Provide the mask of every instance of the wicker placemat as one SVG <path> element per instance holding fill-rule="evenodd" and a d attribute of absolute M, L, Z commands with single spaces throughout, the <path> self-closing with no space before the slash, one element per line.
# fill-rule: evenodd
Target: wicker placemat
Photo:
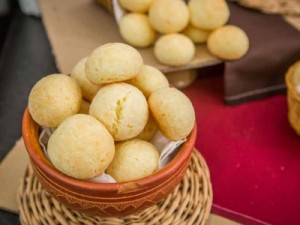
<path fill-rule="evenodd" d="M 238 0 L 238 3 L 246 7 L 247 7 L 262 11 L 262 12 L 272 14 L 291 15 L 296 16 L 300 16 L 300 0 Z"/>
<path fill-rule="evenodd" d="M 59 224 L 64 225 L 73 225 L 77 224 L 92 225 L 100 224 L 113 225 L 153 224 L 168 225 L 185 224 L 190 225 L 205 224 L 211 209 L 213 194 L 210 179 L 209 171 L 205 161 L 198 151 L 194 150 L 192 156 L 190 165 L 183 180 L 177 188 L 162 201 L 156 205 L 149 208 L 139 213 L 121 218 L 111 217 L 90 217 L 67 208 L 49 195 L 43 188 L 35 176 L 31 167 L 28 167 L 20 187 L 18 197 L 20 213 L 20 220 L 22 225 L 55 225 Z"/>

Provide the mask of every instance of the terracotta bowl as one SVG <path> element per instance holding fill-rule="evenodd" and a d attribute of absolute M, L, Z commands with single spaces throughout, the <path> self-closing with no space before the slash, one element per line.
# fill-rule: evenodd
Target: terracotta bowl
<path fill-rule="evenodd" d="M 145 178 L 129 182 L 115 183 L 96 183 L 75 179 L 65 175 L 60 172 L 52 166 L 43 153 L 38 140 L 39 130 L 39 126 L 32 118 L 27 107 L 24 113 L 22 125 L 22 133 L 26 148 L 28 152 L 32 166 L 39 180 L 47 191 L 60 202 L 70 208 L 89 215 L 108 216 L 124 216 L 142 210 L 155 204 L 168 195 L 177 186 L 184 176 L 187 169 L 195 142 L 196 136 L 196 125 L 180 150 L 171 162 L 165 167 L 154 174 Z"/>

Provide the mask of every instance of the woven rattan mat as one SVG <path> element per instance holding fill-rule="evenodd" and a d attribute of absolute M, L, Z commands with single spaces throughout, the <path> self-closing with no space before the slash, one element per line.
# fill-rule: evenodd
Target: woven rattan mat
<path fill-rule="evenodd" d="M 238 3 L 246 7 L 247 7 L 259 10 L 265 13 L 278 14 L 287 15 L 300 16 L 300 0 L 238 0 Z"/>
<path fill-rule="evenodd" d="M 18 197 L 20 213 L 20 220 L 22 225 L 55 225 L 59 224 L 64 225 L 73 225 L 77 224 L 94 225 L 98 224 L 115 225 L 121 224 L 124 225 L 142 224 L 153 225 L 157 224 L 164 225 L 188 224 L 190 225 L 205 224 L 209 215 L 211 208 L 213 195 L 209 172 L 208 168 L 205 161 L 198 151 L 194 150 L 192 156 L 190 165 L 183 180 L 172 193 L 168 195 L 166 199 L 155 205 L 139 213 L 121 218 L 111 217 L 90 217 L 67 208 L 49 195 L 43 188 L 35 176 L 31 167 L 28 167 L 20 186 Z"/>

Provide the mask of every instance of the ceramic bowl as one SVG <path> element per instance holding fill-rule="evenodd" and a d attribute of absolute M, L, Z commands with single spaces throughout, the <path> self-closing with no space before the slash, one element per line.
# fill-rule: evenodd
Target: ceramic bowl
<path fill-rule="evenodd" d="M 43 153 L 38 139 L 39 133 L 39 126 L 32 118 L 27 107 L 24 113 L 22 125 L 22 133 L 25 145 L 29 155 L 31 163 L 37 177 L 47 191 L 60 202 L 70 208 L 89 215 L 106 216 L 124 216 L 141 210 L 151 206 L 157 203 L 169 194 L 177 186 L 184 176 L 187 169 L 195 142 L 196 136 L 196 125 L 178 153 L 167 166 L 155 173 L 145 178 L 129 182 L 115 183 L 95 183 L 88 181 L 78 180 L 63 174 L 53 167 Z"/>

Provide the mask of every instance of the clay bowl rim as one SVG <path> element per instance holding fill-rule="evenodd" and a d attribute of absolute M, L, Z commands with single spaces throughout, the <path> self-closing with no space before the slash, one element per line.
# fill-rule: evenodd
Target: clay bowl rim
<path fill-rule="evenodd" d="M 31 143 L 28 130 L 36 125 L 40 127 L 32 118 L 29 111 L 28 106 L 24 112 L 22 123 L 22 134 L 26 149 L 32 161 L 40 168 L 54 178 L 61 181 L 70 187 L 85 189 L 89 189 L 91 191 L 95 191 L 99 190 L 111 192 L 118 192 L 119 188 L 124 185 L 131 183 L 136 183 L 140 185 L 147 186 L 154 183 L 159 183 L 173 171 L 176 171 L 177 167 L 183 163 L 188 159 L 193 149 L 195 143 L 197 131 L 196 120 L 193 128 L 186 141 L 182 146 L 180 150 L 177 154 L 171 161 L 168 165 L 151 175 L 144 178 L 130 181 L 126 182 L 110 183 L 94 183 L 94 182 L 76 179 L 69 176 L 65 175 L 53 167 L 49 161 L 44 154 L 36 154 L 34 149 L 34 145 Z M 42 152 L 41 146 L 39 145 L 38 152 Z M 48 160 L 49 164 L 44 162 Z"/>

